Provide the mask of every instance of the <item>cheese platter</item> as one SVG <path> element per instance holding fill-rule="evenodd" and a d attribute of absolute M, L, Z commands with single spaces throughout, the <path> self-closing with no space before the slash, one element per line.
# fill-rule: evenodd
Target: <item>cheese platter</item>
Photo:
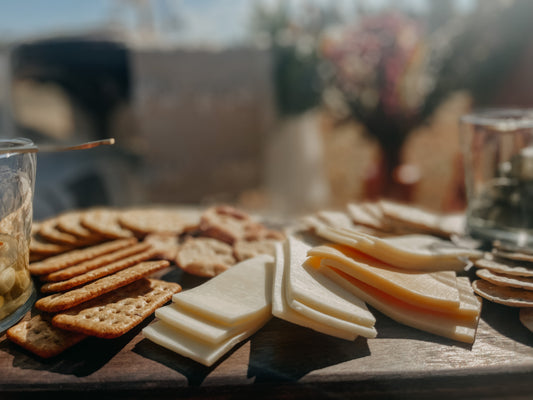
<path fill-rule="evenodd" d="M 157 398 L 181 397 L 202 398 L 247 398 L 252 395 L 260 398 L 347 397 L 356 393 L 360 398 L 433 397 L 479 398 L 525 398 L 532 391 L 533 384 L 528 377 L 533 373 L 533 334 L 520 320 L 520 309 L 479 298 L 480 303 L 472 340 L 458 340 L 423 330 L 367 300 L 368 314 L 359 307 L 357 320 L 347 315 L 350 306 L 341 307 L 353 295 L 338 286 L 335 292 L 344 296 L 328 303 L 323 287 L 312 286 L 324 281 L 327 274 L 318 276 L 312 266 L 307 266 L 309 274 L 304 277 L 301 262 L 291 264 L 283 275 L 289 277 L 290 291 L 285 287 L 283 301 L 300 315 L 298 320 L 291 320 L 282 312 L 274 312 L 276 302 L 268 294 L 275 285 L 274 266 L 268 279 L 268 261 L 274 261 L 283 243 L 303 251 L 303 256 L 296 251 L 285 252 L 289 259 L 306 259 L 323 239 L 305 224 L 283 234 L 249 221 L 245 215 L 226 207 L 215 219 L 212 215 L 202 228 L 207 237 L 220 239 L 232 247 L 244 234 L 250 241 L 266 239 L 277 241 L 270 255 L 252 255 L 246 260 L 235 260 L 225 267 L 224 261 L 209 259 L 201 266 L 182 268 L 175 262 L 167 262 L 166 268 L 150 274 L 150 278 L 179 286 L 167 303 L 114 338 L 90 334 L 52 357 L 45 358 L 18 344 L 4 332 L 0 338 L 0 392 L 2 398 L 18 398 L 33 393 L 76 393 L 83 396 Z M 207 276 L 221 270 L 234 273 L 233 283 L 244 278 L 242 288 L 253 287 L 251 274 L 239 279 L 237 271 L 243 263 L 254 263 L 257 256 L 265 264 L 263 272 L 256 276 L 269 282 L 256 310 L 252 305 L 255 299 L 242 293 L 232 298 L 245 297 L 249 318 L 239 312 L 239 321 L 219 319 L 235 310 L 220 302 L 221 309 L 215 316 L 201 311 L 199 293 L 225 276 L 223 271 Z M 185 314 L 191 325 L 171 326 L 170 335 L 174 337 L 176 330 L 194 330 L 194 324 L 205 332 L 203 340 L 229 344 L 206 363 L 153 341 L 153 329 L 163 332 L 175 316 Z M 358 333 L 348 340 L 298 322 L 304 316 L 316 323 L 319 312 L 321 318 L 333 316 L 348 326 L 346 317 L 359 323 Z M 444 289 L 452 273 L 461 282 L 477 280 L 473 264 L 461 271 L 418 271 L 417 274 L 438 274 L 431 284 Z M 38 260 L 35 250 L 33 264 L 35 283 L 39 286 L 43 277 L 55 273 L 45 268 L 47 261 L 63 254 L 49 255 Z M 164 240 L 154 241 L 150 243 L 160 243 L 160 259 L 177 257 L 168 247 L 173 241 Z M 83 261 L 83 247 L 69 250 L 77 253 L 78 261 L 66 268 L 94 262 L 95 254 Z M 326 221 L 315 217 L 301 220 L 323 229 Z M 53 328 L 64 316 L 72 313 L 67 310 L 53 315 L 50 320 Z M 246 219 L 252 228 L 233 225 L 232 219 Z M 199 236 L 190 227 L 190 214 L 183 229 L 191 236 Z M 42 314 L 42 310 L 34 308 L 25 320 Z M 272 301 L 272 315 L 262 311 Z M 145 231 L 140 242 L 156 233 Z M 107 238 L 104 243 L 130 239 Z M 450 299 L 444 301 L 445 307 L 455 307 Z M 476 308 L 469 308 L 465 315 L 474 315 Z M 303 245 L 301 237 L 313 237 Z M 145 221 L 137 223 L 137 227 L 150 225 Z M 104 278 L 95 275 L 92 284 Z M 48 239 L 39 236 L 40 244 Z M 298 229 L 306 231 L 298 237 Z M 42 293 L 40 301 L 48 296 Z"/>

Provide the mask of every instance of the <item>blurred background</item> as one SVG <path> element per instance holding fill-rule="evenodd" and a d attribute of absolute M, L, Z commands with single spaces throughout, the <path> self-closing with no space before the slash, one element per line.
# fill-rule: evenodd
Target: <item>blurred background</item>
<path fill-rule="evenodd" d="M 474 108 L 500 106 L 533 107 L 533 23 L 533 2 L 528 0 L 345 0 L 332 2 L 325 0 L 96 0 L 89 2 L 61 0 L 1 1 L 0 5 L 0 137 L 26 136 L 37 142 L 78 142 L 114 136 L 117 145 L 69 153 L 39 154 L 34 212 L 37 220 L 68 209 L 102 205 L 126 206 L 144 204 L 210 204 L 221 201 L 277 215 L 298 215 L 322 208 L 341 208 L 348 202 L 389 198 L 440 211 L 462 210 L 464 201 L 458 117 Z"/>

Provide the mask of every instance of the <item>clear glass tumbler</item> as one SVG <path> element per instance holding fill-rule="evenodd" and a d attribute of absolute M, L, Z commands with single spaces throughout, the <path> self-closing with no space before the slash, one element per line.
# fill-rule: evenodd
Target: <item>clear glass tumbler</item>
<path fill-rule="evenodd" d="M 462 116 L 460 120 L 460 130 L 464 157 L 465 179 L 467 200 L 466 225 L 468 234 L 489 244 L 497 240 L 504 243 L 521 246 L 533 245 L 533 110 L 519 109 L 490 109 Z"/>
<path fill-rule="evenodd" d="M 17 149 L 27 147 L 33 144 L 29 139 L 0 139 L 0 332 L 4 331 L 18 321 L 31 307 L 36 296 L 34 286 L 28 269 L 29 261 L 29 247 L 31 234 L 33 197 L 36 169 L 36 158 L 35 153 L 29 153 L 17 152 Z"/>

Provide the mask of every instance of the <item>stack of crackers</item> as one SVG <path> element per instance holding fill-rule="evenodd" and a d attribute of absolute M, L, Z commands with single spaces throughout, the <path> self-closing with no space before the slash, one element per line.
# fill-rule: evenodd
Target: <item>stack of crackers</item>
<path fill-rule="evenodd" d="M 115 338 L 124 334 L 143 321 L 181 289 L 179 284 L 148 278 L 174 264 L 186 272 L 205 277 L 212 277 L 226 270 L 239 261 L 264 253 L 273 253 L 274 242 L 283 239 L 282 233 L 267 228 L 244 212 L 228 206 L 218 206 L 203 210 L 166 207 L 141 208 L 124 210 L 108 208 L 71 211 L 34 225 L 30 253 L 31 258 L 30 271 L 35 278 L 43 297 L 36 301 L 31 319 L 28 315 L 22 322 L 8 330 L 7 338 L 42 357 L 54 356 L 87 337 Z"/>
<path fill-rule="evenodd" d="M 492 250 L 474 263 L 477 268 L 475 273 L 479 279 L 474 281 L 472 285 L 478 295 L 490 301 L 512 307 L 520 307 L 519 317 L 523 325 L 533 332 L 533 251 L 525 248 L 520 248 L 495 242 Z"/>

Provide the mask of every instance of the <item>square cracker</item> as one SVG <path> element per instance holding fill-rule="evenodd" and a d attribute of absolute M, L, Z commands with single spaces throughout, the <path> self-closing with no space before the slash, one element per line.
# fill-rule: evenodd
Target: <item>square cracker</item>
<path fill-rule="evenodd" d="M 53 317 L 52 322 L 54 326 L 83 334 L 110 339 L 123 335 L 136 326 L 171 299 L 172 295 L 182 290 L 180 284 L 153 279 L 142 279 L 74 308 L 58 314 Z"/>
<path fill-rule="evenodd" d="M 72 266 L 47 274 L 39 276 L 41 280 L 47 282 L 53 282 L 64 281 L 102 267 L 131 256 L 145 251 L 150 248 L 150 244 L 144 243 L 138 243 L 133 245 L 99 256 Z"/>
<path fill-rule="evenodd" d="M 106 254 L 131 245 L 137 242 L 137 240 L 133 238 L 129 239 L 121 239 L 81 249 L 74 250 L 54 256 L 50 257 L 43 261 L 32 263 L 29 267 L 30 272 L 34 275 L 42 275 L 51 273 L 74 265 L 101 255 Z"/>
<path fill-rule="evenodd" d="M 103 266 L 63 281 L 45 283 L 41 288 L 41 293 L 47 293 L 60 292 L 72 289 L 112 274 L 147 260 L 153 259 L 156 254 L 156 250 L 148 250 L 130 256 Z"/>
<path fill-rule="evenodd" d="M 8 339 L 27 350 L 43 358 L 49 358 L 57 355 L 86 338 L 85 334 L 67 331 L 54 326 L 40 315 L 34 315 L 31 319 L 22 321 L 9 329 L 6 334 Z"/>
<path fill-rule="evenodd" d="M 66 292 L 53 294 L 49 296 L 41 298 L 35 303 L 35 307 L 41 311 L 50 312 L 58 312 L 70 308 L 133 282 L 169 266 L 169 262 L 164 259 L 159 261 L 152 261 L 142 262 L 138 264 L 97 280 L 84 286 Z"/>

